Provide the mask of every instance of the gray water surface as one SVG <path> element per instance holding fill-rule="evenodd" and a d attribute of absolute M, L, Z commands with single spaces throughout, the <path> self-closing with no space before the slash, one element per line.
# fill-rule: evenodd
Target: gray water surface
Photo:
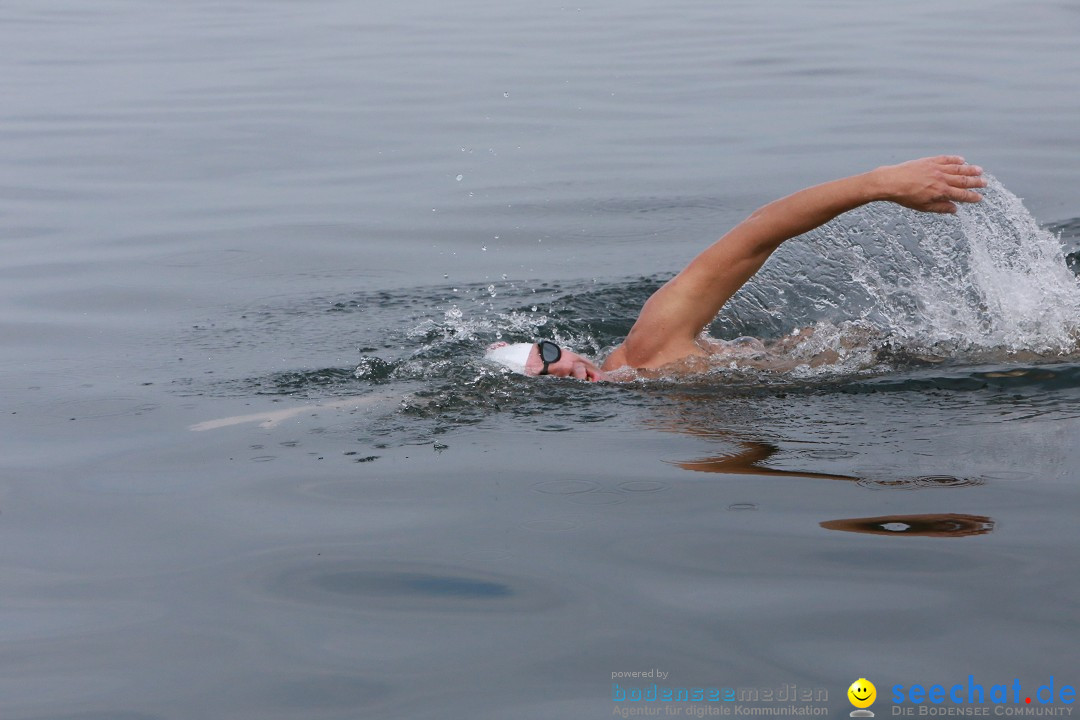
<path fill-rule="evenodd" d="M 598 387 L 502 376 L 477 362 L 487 341 L 555 335 L 594 355 L 619 339 L 650 292 L 712 240 L 761 204 L 805 185 L 926 154 L 959 153 L 986 168 L 1074 253 L 1079 245 L 1080 6 L 1070 2 L 751 3 L 461 3 L 13 1 L 0 6 L 0 494 L 0 713 L 5 718 L 579 718 L 612 716 L 612 672 L 662 669 L 676 686 L 825 688 L 831 717 L 850 711 L 845 689 L 860 676 L 877 683 L 879 716 L 888 713 L 891 685 L 967 682 L 1077 685 L 1080 364 L 1076 357 L 956 354 L 925 361 L 910 356 L 856 377 L 719 377 Z M 721 318 L 716 330 L 787 332 L 745 303 Z M 198 423 L 317 405 L 264 427 L 267 416 L 193 432 Z M 766 281 L 753 292 L 769 301 L 784 286 Z M 857 308 L 839 301 L 828 319 Z"/>

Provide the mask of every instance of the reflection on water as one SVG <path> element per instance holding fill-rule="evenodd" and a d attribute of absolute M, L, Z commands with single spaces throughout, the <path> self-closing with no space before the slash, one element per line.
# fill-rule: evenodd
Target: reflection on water
<path fill-rule="evenodd" d="M 818 472 L 810 470 L 773 468 L 764 464 L 781 450 L 773 443 L 741 439 L 738 433 L 708 428 L 696 424 L 682 426 L 669 420 L 660 427 L 666 431 L 683 433 L 727 445 L 728 449 L 723 453 L 697 459 L 665 462 L 683 469 L 696 472 L 739 475 L 755 477 L 825 479 L 852 482 L 861 487 L 877 490 L 901 490 L 967 488 L 983 485 L 987 480 L 979 477 L 957 477 L 943 474 L 889 478 Z M 823 528 L 873 534 L 938 537 L 954 537 L 989 533 L 993 529 L 994 521 L 982 515 L 942 514 L 909 515 L 824 521 L 820 523 Z M 840 451 L 809 451 L 809 456 L 843 458 L 853 453 Z M 736 503 L 729 506 L 728 510 L 757 510 L 754 503 Z"/>
<path fill-rule="evenodd" d="M 951 514 L 925 514 L 921 515 L 898 515 L 875 517 L 842 519 L 820 522 L 821 527 L 832 530 L 889 536 L 956 537 L 964 537 L 986 534 L 994 529 L 995 523 L 990 517 L 976 515 Z"/>
<path fill-rule="evenodd" d="M 983 485 L 984 480 L 974 477 L 963 478 L 946 475 L 925 475 L 906 478 L 883 479 L 841 474 L 815 472 L 808 470 L 790 470 L 771 468 L 762 464 L 781 450 L 778 446 L 765 442 L 738 439 L 736 435 L 713 431 L 705 434 L 697 429 L 686 431 L 690 434 L 711 436 L 734 443 L 740 449 L 713 456 L 683 461 L 665 461 L 681 468 L 692 471 L 725 474 L 738 474 L 765 477 L 794 477 L 850 481 L 864 487 L 879 489 L 953 488 Z"/>

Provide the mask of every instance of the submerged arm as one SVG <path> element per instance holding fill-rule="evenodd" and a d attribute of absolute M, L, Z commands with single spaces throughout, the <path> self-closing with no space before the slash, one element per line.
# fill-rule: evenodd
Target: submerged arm
<path fill-rule="evenodd" d="M 620 359 L 633 367 L 658 367 L 698 352 L 694 341 L 732 295 L 753 275 L 783 242 L 814 229 L 845 212 L 873 201 L 886 200 L 924 212 L 955 213 L 957 202 L 978 202 L 982 197 L 970 189 L 986 186 L 979 167 L 965 164 L 959 156 L 937 156 L 879 168 L 872 171 L 804 189 L 760 208 L 696 257 L 680 273 L 651 296 L 622 346 Z"/>

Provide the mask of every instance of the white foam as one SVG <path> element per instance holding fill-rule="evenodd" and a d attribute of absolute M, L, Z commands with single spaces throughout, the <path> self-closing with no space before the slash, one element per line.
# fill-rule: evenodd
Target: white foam
<path fill-rule="evenodd" d="M 1060 238 L 1040 228 L 1020 200 L 990 176 L 983 203 L 963 205 L 956 216 L 931 215 L 904 210 L 889 204 L 875 204 L 841 218 L 805 239 L 828 269 L 844 268 L 853 284 L 846 287 L 830 279 L 821 288 L 808 281 L 816 308 L 842 316 L 853 311 L 889 338 L 891 343 L 909 349 L 950 348 L 956 351 L 1000 349 L 1008 352 L 1075 353 L 1080 332 L 1080 284 L 1066 264 Z"/>

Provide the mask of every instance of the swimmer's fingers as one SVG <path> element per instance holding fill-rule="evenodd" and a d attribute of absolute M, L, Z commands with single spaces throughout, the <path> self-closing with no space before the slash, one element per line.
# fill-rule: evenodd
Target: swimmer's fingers
<path fill-rule="evenodd" d="M 966 164 L 961 156 L 945 155 L 937 157 L 925 158 L 878 169 L 884 173 L 886 190 L 883 198 L 915 210 L 938 213 L 955 213 L 957 209 L 956 202 L 972 203 L 981 201 L 981 195 L 971 189 L 986 187 L 986 180 L 981 176 L 982 170 L 979 166 Z"/>
<path fill-rule="evenodd" d="M 946 175 L 947 188 L 941 200 L 949 200 L 954 202 L 975 203 L 982 201 L 982 195 L 970 188 L 981 188 L 987 186 L 987 180 L 980 175 L 981 169 L 974 166 L 961 166 L 960 169 L 974 167 L 975 171 L 964 174 L 950 174 Z M 945 212 L 955 212 L 955 205 L 952 209 Z"/>
<path fill-rule="evenodd" d="M 982 188 L 987 186 L 987 180 L 982 175 L 983 171 L 980 166 L 961 162 L 959 163 L 945 163 L 942 170 L 951 189 L 948 199 L 960 202 L 979 202 L 983 197 L 979 194 L 970 190 L 974 188 Z"/>
<path fill-rule="evenodd" d="M 971 190 L 966 190 L 954 187 L 950 189 L 947 195 L 948 199 L 958 202 L 975 203 L 982 201 L 982 196 L 978 193 Z"/>
<path fill-rule="evenodd" d="M 952 175 L 977 177 L 981 176 L 983 171 L 981 167 L 976 165 L 964 163 L 941 163 L 941 170 L 947 174 Z"/>
<path fill-rule="evenodd" d="M 976 203 L 982 200 L 982 196 L 972 191 L 952 189 L 946 195 L 922 206 L 910 206 L 919 210 L 936 213 L 954 214 L 959 210 L 955 202 L 972 203 Z"/>

